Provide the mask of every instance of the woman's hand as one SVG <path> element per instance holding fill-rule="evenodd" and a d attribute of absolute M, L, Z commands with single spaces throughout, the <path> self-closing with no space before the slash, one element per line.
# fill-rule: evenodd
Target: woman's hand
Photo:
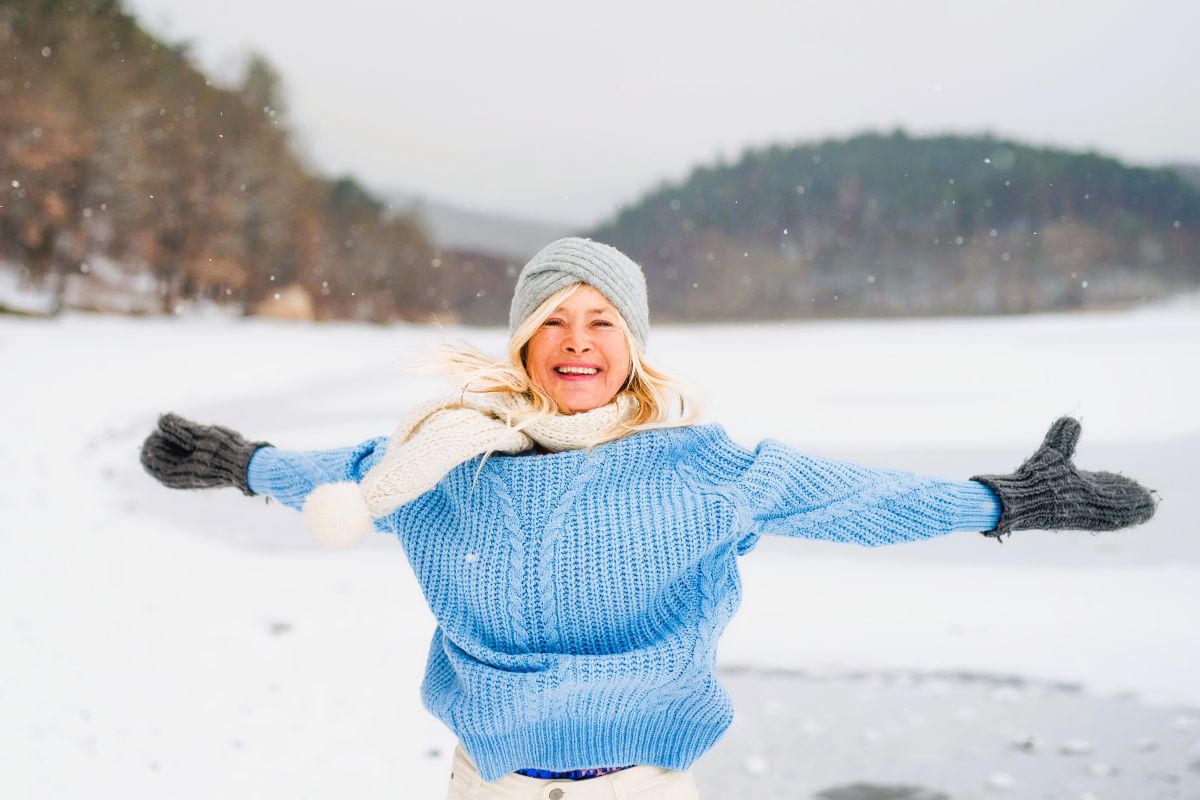
<path fill-rule="evenodd" d="M 1064 415 L 1052 424 L 1041 446 L 1011 475 L 978 475 L 971 478 L 988 486 L 1000 497 L 1002 512 L 996 528 L 983 533 L 998 538 L 1020 529 L 1068 529 L 1106 531 L 1139 524 L 1151 518 L 1156 510 L 1157 501 L 1152 492 L 1133 480 L 1111 472 L 1089 472 L 1078 470 L 1071 460 L 1082 428 L 1077 420 Z"/>
<path fill-rule="evenodd" d="M 159 416 L 157 429 L 148 436 L 142 446 L 140 460 L 147 472 L 167 487 L 181 489 L 191 489 L 235 486 L 248 496 L 255 495 L 248 485 L 246 473 L 248 464 L 255 451 L 261 447 L 270 446 L 269 442 L 249 442 L 236 432 L 220 426 L 205 426 L 171 413 Z"/>

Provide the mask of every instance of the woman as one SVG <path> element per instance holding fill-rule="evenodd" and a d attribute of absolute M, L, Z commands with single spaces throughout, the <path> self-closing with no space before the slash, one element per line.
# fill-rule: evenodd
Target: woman
<path fill-rule="evenodd" d="M 1117 474 L 1080 472 L 1071 461 L 1080 423 L 1064 416 L 1052 425 L 1041 447 L 1012 474 L 953 481 L 805 455 L 769 438 L 750 451 L 731 441 L 719 424 L 696 425 L 695 393 L 645 360 L 648 319 L 645 279 L 637 264 L 610 246 L 572 237 L 549 244 L 523 268 L 511 303 L 509 360 L 498 364 L 469 349 L 452 350 L 444 363 L 463 378 L 461 397 L 420 407 L 391 437 L 331 451 L 286 452 L 227 430 L 164 414 L 143 447 L 142 462 L 150 473 L 171 488 L 235 486 L 248 495 L 265 494 L 304 512 L 308 526 L 322 542 L 347 546 L 374 530 L 398 536 L 437 620 L 421 694 L 426 707 L 458 735 L 449 798 L 695 798 L 691 764 L 717 741 L 733 719 L 730 698 L 714 676 L 717 639 L 741 600 L 736 556 L 747 553 L 764 533 L 832 540 L 875 546 L 973 530 L 998 538 L 1017 529 L 1112 530 L 1146 521 L 1157 505 L 1149 490 Z"/>

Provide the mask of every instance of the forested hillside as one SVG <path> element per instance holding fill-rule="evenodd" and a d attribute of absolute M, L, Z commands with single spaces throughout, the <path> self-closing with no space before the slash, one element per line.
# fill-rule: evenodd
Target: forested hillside
<path fill-rule="evenodd" d="M 316 174 L 297 156 L 286 124 L 279 77 L 263 59 L 250 57 L 237 86 L 217 86 L 195 67 L 184 45 L 167 45 L 147 33 L 117 0 L 1 0 L 0 11 L 0 259 L 28 285 L 51 292 L 59 305 L 145 312 L 174 310 L 181 302 L 202 299 L 234 305 L 246 311 L 326 318 L 423 318 L 432 312 L 470 306 L 479 288 L 474 268 L 463 271 L 456 254 L 436 252 L 414 220 L 394 213 L 352 178 L 328 179 Z M 484 270 L 496 287 L 509 281 L 504 268 Z"/>
<path fill-rule="evenodd" d="M 897 131 L 889 135 L 866 134 L 847 139 L 747 151 L 736 164 L 698 167 L 686 180 L 658 188 L 589 234 L 626 250 L 645 265 L 656 311 L 672 318 L 744 318 L 828 314 L 991 313 L 1136 302 L 1197 285 L 1200 280 L 1200 192 L 1173 170 L 1131 167 L 1104 156 L 1042 148 L 984 136 L 916 138 Z"/>

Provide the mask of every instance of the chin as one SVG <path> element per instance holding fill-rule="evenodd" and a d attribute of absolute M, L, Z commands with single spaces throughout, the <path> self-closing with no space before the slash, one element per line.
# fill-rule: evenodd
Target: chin
<path fill-rule="evenodd" d="M 558 405 L 561 410 L 570 413 L 581 413 L 595 409 L 605 405 L 613 399 L 611 396 L 606 398 L 596 398 L 592 400 L 582 400 L 584 399 L 558 401 Z"/>

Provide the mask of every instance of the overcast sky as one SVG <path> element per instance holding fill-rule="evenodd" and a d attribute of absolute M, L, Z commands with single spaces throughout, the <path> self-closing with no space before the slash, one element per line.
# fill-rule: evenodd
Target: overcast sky
<path fill-rule="evenodd" d="M 794 142 L 902 125 L 912 133 L 990 131 L 1039 144 L 1096 149 L 1134 163 L 1200 162 L 1200 3 L 1195 0 L 1124 2 L 837 1 L 638 2 L 405 2 L 252 0 L 127 0 L 146 26 L 171 41 L 190 40 L 203 67 L 220 78 L 234 76 L 249 49 L 264 54 L 284 76 L 290 122 L 308 159 L 323 173 L 351 172 L 371 187 L 405 189 L 462 206 L 581 225 L 597 222 L 664 179 L 682 178 L 698 163 L 736 157 L 746 145 Z"/>

